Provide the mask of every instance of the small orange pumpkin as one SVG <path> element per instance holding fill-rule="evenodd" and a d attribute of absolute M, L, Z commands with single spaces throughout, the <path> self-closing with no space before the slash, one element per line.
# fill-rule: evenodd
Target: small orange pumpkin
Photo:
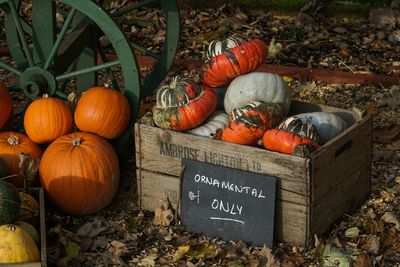
<path fill-rule="evenodd" d="M 98 86 L 100 87 L 93 87 L 87 90 L 81 97 L 78 102 L 74 115 L 76 126 L 82 131 L 95 133 L 103 137 L 110 139 L 115 138 L 121 134 L 127 127 L 129 123 L 131 111 L 129 103 L 126 97 L 119 91 Z"/>
<path fill-rule="evenodd" d="M 10 175 L 14 174 L 18 175 L 15 177 L 11 177 L 8 181 L 12 183 L 17 187 L 23 187 L 24 183 L 24 180 L 20 173 L 19 165 L 20 161 L 19 154 L 24 153 L 30 155 L 33 160 L 42 157 L 42 152 L 38 145 L 31 140 L 25 135 L 20 133 L 9 131 L 11 132 L 4 132 L 0 133 L 0 157 L 5 161 L 9 171 Z"/>
<path fill-rule="evenodd" d="M 36 223 L 39 212 L 39 205 L 35 198 L 31 195 L 27 193 L 22 191 L 23 192 L 19 192 L 19 194 L 21 201 L 21 208 L 19 213 L 18 220 L 30 222 L 30 223 L 34 224 Z"/>
<path fill-rule="evenodd" d="M 4 84 L 0 82 L 0 129 L 3 128 L 3 127 L 9 119 L 10 116 L 12 111 L 12 99 L 10 94 L 8 90 Z"/>
<path fill-rule="evenodd" d="M 108 141 L 101 137 L 92 133 L 78 132 L 60 137 L 51 143 L 43 155 L 39 169 L 41 183 L 51 202 L 62 211 L 68 214 L 75 215 L 86 215 L 95 213 L 109 204 L 117 191 L 120 174 L 119 164 L 116 152 Z"/>
<path fill-rule="evenodd" d="M 73 122 L 72 114 L 66 103 L 59 99 L 50 97 L 45 94 L 42 99 L 38 99 L 32 102 L 27 109 L 24 116 L 24 126 L 26 133 L 31 140 L 39 144 L 48 143 L 54 140 L 58 137 L 68 133 L 72 130 Z"/>

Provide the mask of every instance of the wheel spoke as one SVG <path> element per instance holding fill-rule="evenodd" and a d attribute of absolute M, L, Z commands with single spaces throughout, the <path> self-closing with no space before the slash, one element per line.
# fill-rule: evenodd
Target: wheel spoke
<path fill-rule="evenodd" d="M 108 69 L 108 75 L 112 83 L 113 87 L 114 88 L 120 90 L 119 84 L 118 83 L 111 69 Z M 102 48 L 100 43 L 98 43 L 97 46 L 98 50 L 102 60 L 104 63 L 108 62 L 108 60 Z"/>
<path fill-rule="evenodd" d="M 28 62 L 29 66 L 32 67 L 34 66 L 32 55 L 27 42 L 24 35 L 25 33 L 23 30 L 20 18 L 17 12 L 15 4 L 13 0 L 8 2 L 10 3 L 9 4 L 14 21 L 15 22 L 19 37 L 23 47 L 24 52 Z"/>
<path fill-rule="evenodd" d="M 22 73 L 22 72 L 15 68 L 1 61 L 0 62 L 0 67 L 5 69 L 9 71 L 18 75 L 19 77 Z"/>
<path fill-rule="evenodd" d="M 130 43 L 133 48 L 138 50 L 142 52 L 146 55 L 151 57 L 157 60 L 158 61 L 160 60 L 160 56 L 157 54 L 148 50 L 144 47 L 136 44 L 132 42 Z"/>
<path fill-rule="evenodd" d="M 55 95 L 62 99 L 66 100 L 68 98 L 68 94 L 65 93 L 65 92 L 58 90 L 55 92 Z"/>
<path fill-rule="evenodd" d="M 146 0 L 133 4 L 128 7 L 121 9 L 120 10 L 113 13 L 112 14 L 113 18 L 114 17 L 120 16 L 129 12 L 135 9 L 141 8 L 141 7 L 152 4 L 152 3 L 159 2 L 159 0 Z"/>
<path fill-rule="evenodd" d="M 104 69 L 110 68 L 112 67 L 120 64 L 120 61 L 118 60 L 114 60 L 116 61 L 113 61 L 102 64 L 92 67 L 67 73 L 60 75 L 56 77 L 56 80 L 59 81 L 71 78 L 77 76 L 85 74 L 92 72 L 95 72 Z"/>
<path fill-rule="evenodd" d="M 76 8 L 72 8 L 68 15 L 68 16 L 60 32 L 52 49 L 45 63 L 44 68 L 46 70 L 48 69 L 55 56 L 62 41 L 71 23 L 76 12 Z"/>

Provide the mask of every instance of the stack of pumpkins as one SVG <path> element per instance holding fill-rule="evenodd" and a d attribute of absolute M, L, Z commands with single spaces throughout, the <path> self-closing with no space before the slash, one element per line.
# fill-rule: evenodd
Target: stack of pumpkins
<path fill-rule="evenodd" d="M 262 40 L 257 39 L 249 40 L 237 36 L 233 36 L 221 41 L 212 41 L 208 47 L 207 58 L 201 69 L 202 73 L 202 85 L 198 85 L 190 79 L 175 76 L 170 85 L 160 87 L 157 92 L 156 104 L 153 110 L 153 119 L 158 127 L 180 131 L 187 131 L 193 134 L 211 137 L 228 142 L 245 145 L 255 146 L 263 144 L 266 149 L 283 153 L 306 157 L 323 144 L 344 130 L 348 125 L 338 116 L 332 113 L 320 112 L 306 113 L 287 118 L 291 102 L 289 88 L 285 81 L 280 76 L 275 74 L 255 71 L 260 65 L 264 63 L 268 53 L 268 48 Z M 216 110 L 217 104 L 217 95 L 219 91 L 224 93 L 223 105 L 224 111 Z"/>
<path fill-rule="evenodd" d="M 11 201 L 17 210 L 18 198 L 8 188 L 12 185 L 18 188 L 23 187 L 26 182 L 24 177 L 20 172 L 20 158 L 22 154 L 29 155 L 31 159 L 39 161 L 39 175 L 40 183 L 51 203 L 62 212 L 72 215 L 86 215 L 95 213 L 109 204 L 116 193 L 118 188 L 120 175 L 119 162 L 116 152 L 107 139 L 112 139 L 120 135 L 128 126 L 130 119 L 130 105 L 125 96 L 119 91 L 101 87 L 94 87 L 85 91 L 77 103 L 75 111 L 71 109 L 63 100 L 45 95 L 41 98 L 34 101 L 29 105 L 24 115 L 24 128 L 26 134 L 7 130 L 5 126 L 12 116 L 12 99 L 6 87 L 0 83 L 0 130 L 0 153 L 0 158 L 4 164 L 0 166 L 0 178 L 5 175 L 1 171 L 3 167 L 8 168 L 8 173 L 14 176 L 0 183 L 0 224 L 13 222 L 15 213 L 9 212 L 3 205 Z M 5 226 L 0 227 L 0 254 L 2 255 L 2 246 L 8 238 L 7 232 L 15 231 L 15 226 Z M 77 130 L 73 132 L 75 123 Z"/>

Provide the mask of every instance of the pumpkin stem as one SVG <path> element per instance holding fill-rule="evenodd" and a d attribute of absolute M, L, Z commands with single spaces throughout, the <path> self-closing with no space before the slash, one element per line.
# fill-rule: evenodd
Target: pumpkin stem
<path fill-rule="evenodd" d="M 14 136 L 9 137 L 7 140 L 10 145 L 15 146 L 19 145 L 20 141 L 19 143 L 19 139 L 18 136 L 14 135 Z"/>
<path fill-rule="evenodd" d="M 80 139 L 82 138 L 75 138 L 71 140 L 73 147 L 80 146 L 82 140 Z"/>
<path fill-rule="evenodd" d="M 43 97 L 41 98 L 45 99 L 49 98 L 49 95 L 47 94 L 43 94 Z"/>
<path fill-rule="evenodd" d="M 8 224 L 7 226 L 7 230 L 10 231 L 15 231 L 16 230 L 16 226 L 13 224 Z"/>

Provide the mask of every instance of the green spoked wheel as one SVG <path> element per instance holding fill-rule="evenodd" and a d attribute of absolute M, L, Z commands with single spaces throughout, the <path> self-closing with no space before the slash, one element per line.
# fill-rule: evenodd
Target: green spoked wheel
<path fill-rule="evenodd" d="M 150 0 L 134 1 L 129 5 L 114 12 L 108 11 L 102 6 L 104 1 L 48 0 L 33 0 L 29 1 L 15 0 L 0 0 L 0 9 L 5 13 L 4 27 L 8 46 L 11 54 L 12 62 L 0 61 L 0 67 L 16 75 L 19 79 L 17 90 L 22 90 L 30 101 L 45 93 L 65 99 L 71 90 L 82 91 L 99 83 L 99 76 L 104 77 L 111 83 L 113 87 L 124 92 L 132 107 L 132 122 L 136 119 L 138 113 L 140 101 L 154 90 L 165 77 L 174 60 L 179 38 L 179 13 L 175 0 Z M 158 9 L 163 15 L 163 23 L 165 27 L 165 34 L 163 43 L 159 51 L 154 51 L 149 48 L 130 41 L 118 23 L 118 18 L 126 16 L 144 8 Z M 157 62 L 147 78 L 143 79 L 136 59 L 135 52 L 155 58 Z M 110 44 L 106 52 L 101 44 L 100 38 L 106 36 Z M 121 73 L 123 77 L 115 78 L 116 73 Z M 111 53 L 113 57 L 106 55 Z"/>

